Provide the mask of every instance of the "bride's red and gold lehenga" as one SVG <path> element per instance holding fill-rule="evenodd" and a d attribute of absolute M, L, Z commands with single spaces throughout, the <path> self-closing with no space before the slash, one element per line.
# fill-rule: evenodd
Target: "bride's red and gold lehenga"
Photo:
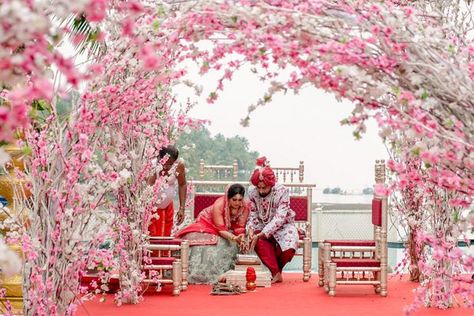
<path fill-rule="evenodd" d="M 191 247 L 189 262 L 189 269 L 188 282 L 192 284 L 208 284 L 216 282 L 219 276 L 225 272 L 233 268 L 235 258 L 239 250 L 237 244 L 229 241 L 220 236 L 219 232 L 226 231 L 231 232 L 235 235 L 245 234 L 245 227 L 249 213 L 249 202 L 245 200 L 237 212 L 233 215 L 231 214 L 228 203 L 227 194 L 219 198 L 210 206 L 201 211 L 195 222 L 186 227 L 177 233 L 176 237 L 188 240 Z"/>

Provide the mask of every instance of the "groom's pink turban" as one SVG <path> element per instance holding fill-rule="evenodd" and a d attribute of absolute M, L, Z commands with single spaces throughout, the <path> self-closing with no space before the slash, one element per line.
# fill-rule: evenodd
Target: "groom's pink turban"
<path fill-rule="evenodd" d="M 257 159 L 256 164 L 256 168 L 253 173 L 250 179 L 250 182 L 255 186 L 257 186 L 259 182 L 263 181 L 265 185 L 273 187 L 276 183 L 276 179 L 275 175 L 273 171 L 269 166 L 266 157 L 262 157 Z"/>

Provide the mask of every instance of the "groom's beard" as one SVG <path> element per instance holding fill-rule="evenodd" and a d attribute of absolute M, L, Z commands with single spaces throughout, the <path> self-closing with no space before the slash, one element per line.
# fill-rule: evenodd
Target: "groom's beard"
<path fill-rule="evenodd" d="M 259 196 L 263 198 L 267 196 L 271 193 L 271 190 L 270 190 L 266 193 L 260 193 L 259 191 Z"/>

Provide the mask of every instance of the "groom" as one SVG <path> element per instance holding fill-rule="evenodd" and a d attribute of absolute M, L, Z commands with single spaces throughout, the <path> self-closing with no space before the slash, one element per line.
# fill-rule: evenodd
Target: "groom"
<path fill-rule="evenodd" d="M 295 212 L 289 208 L 289 190 L 285 186 L 276 183 L 275 175 L 273 171 L 269 166 L 265 157 L 257 159 L 257 166 L 250 179 L 252 186 L 248 192 L 252 210 L 249 216 L 246 227 L 251 241 L 250 249 L 254 249 L 264 264 L 268 267 L 272 274 L 272 283 L 282 282 L 282 277 L 281 273 L 283 268 L 293 257 L 297 249 L 298 237 L 297 229 L 294 223 Z"/>

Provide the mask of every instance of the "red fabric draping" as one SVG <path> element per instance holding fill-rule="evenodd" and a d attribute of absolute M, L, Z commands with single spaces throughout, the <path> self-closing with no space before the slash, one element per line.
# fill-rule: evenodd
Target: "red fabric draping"
<path fill-rule="evenodd" d="M 166 208 L 162 209 L 158 209 L 154 212 L 158 213 L 159 217 L 158 219 L 152 219 L 149 228 L 149 232 L 151 237 L 171 236 L 172 226 L 173 226 L 174 208 L 173 202 L 171 202 Z"/>

